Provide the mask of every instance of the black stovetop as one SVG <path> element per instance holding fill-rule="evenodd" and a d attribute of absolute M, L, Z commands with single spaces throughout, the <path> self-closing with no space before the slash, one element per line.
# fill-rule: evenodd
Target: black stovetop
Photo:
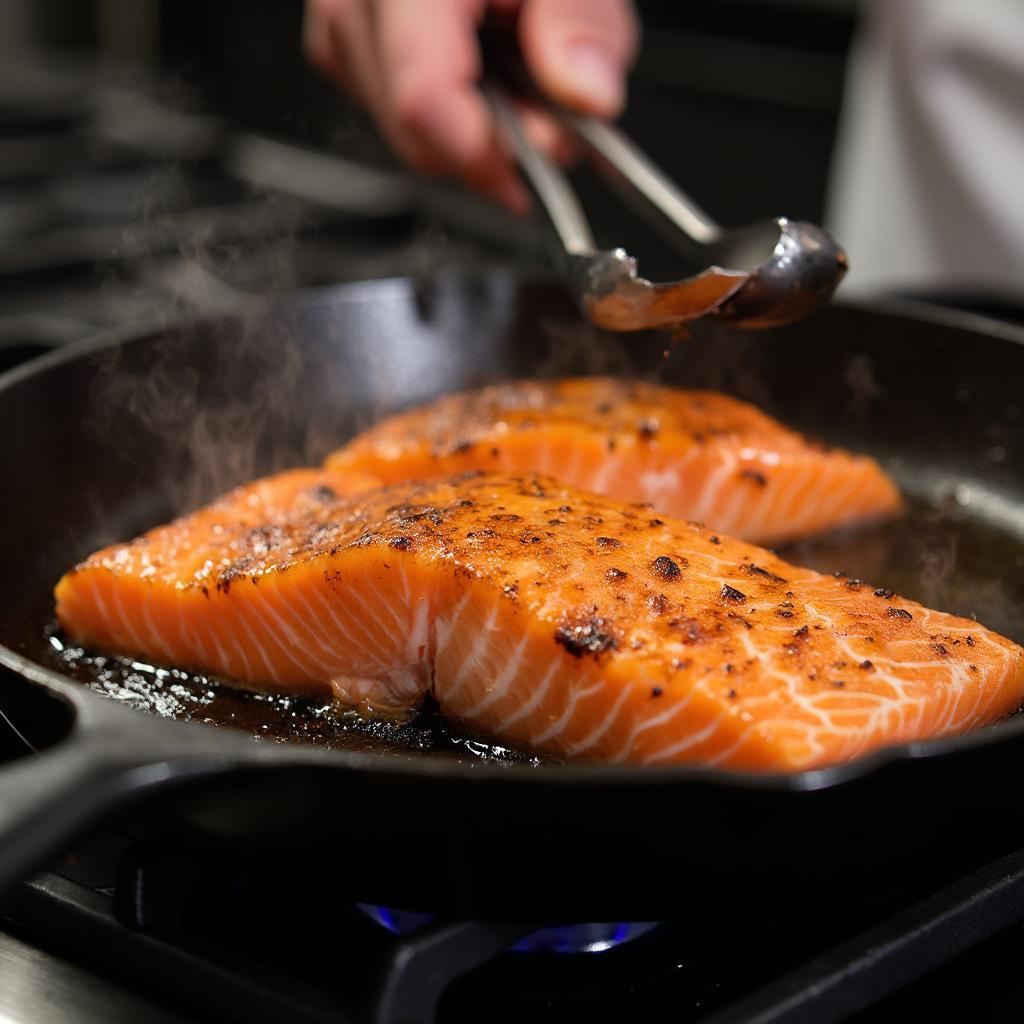
<path fill-rule="evenodd" d="M 82 846 L 6 900 L 0 930 L 0 1017 L 17 1022 L 56 1021 L 428 1021 L 477 1021 L 787 1021 L 1017 1018 L 1015 957 L 1024 929 L 1024 851 L 988 851 L 978 864 L 943 867 L 941 849 L 915 892 L 889 890 L 851 878 L 845 894 L 794 892 L 790 911 L 769 919 L 727 915 L 714 935 L 695 934 L 684 919 L 665 922 L 602 952 L 503 952 L 536 932 L 540 924 L 433 920 L 398 938 L 361 910 L 330 864 L 261 862 L 258 851 L 241 860 L 162 836 L 151 821 L 109 832 Z M 144 82 L 111 81 L 91 68 L 52 63 L 33 68 L 34 90 L 5 91 L 5 81 L 26 82 L 25 74 L 0 77 L 0 370 L 102 329 L 167 325 L 180 317 L 221 311 L 250 296 L 339 281 L 428 273 L 443 265 L 542 264 L 545 240 L 535 227 L 518 223 L 453 189 L 240 132 L 216 118 L 178 112 L 153 100 Z M 17 741 L 0 720 L 0 761 L 19 752 Z M 579 935 L 557 931 L 547 944 L 571 944 Z M 606 938 L 622 938 L 625 922 L 610 922 Z"/>

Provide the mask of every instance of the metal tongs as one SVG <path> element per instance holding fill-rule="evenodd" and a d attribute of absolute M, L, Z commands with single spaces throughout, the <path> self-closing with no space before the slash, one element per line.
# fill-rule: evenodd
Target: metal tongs
<path fill-rule="evenodd" d="M 623 134 L 610 124 L 547 105 L 548 109 L 612 175 L 615 183 L 628 185 L 677 229 L 705 270 L 675 282 L 655 283 L 637 275 L 637 260 L 620 248 L 599 251 L 578 198 L 561 169 L 527 139 L 509 95 L 494 81 L 483 84 L 498 123 L 558 237 L 563 272 L 588 318 L 601 327 L 619 332 L 664 327 L 710 317 L 744 329 L 770 327 L 803 318 L 829 299 L 847 268 L 846 254 L 827 231 L 813 224 L 780 217 L 736 230 L 721 228 Z"/>

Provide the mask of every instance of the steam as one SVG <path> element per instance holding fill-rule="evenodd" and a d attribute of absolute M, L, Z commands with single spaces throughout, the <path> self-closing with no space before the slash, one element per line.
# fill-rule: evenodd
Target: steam
<path fill-rule="evenodd" d="M 952 531 L 945 530 L 934 532 L 927 543 L 923 545 L 920 557 L 920 566 L 917 599 L 928 605 L 939 606 L 948 593 L 950 580 L 954 572 L 957 561 L 957 537 Z"/>
<path fill-rule="evenodd" d="M 109 302 L 138 335 L 168 333 L 140 356 L 135 346 L 113 346 L 101 352 L 84 429 L 96 433 L 129 460 L 129 469 L 141 468 L 146 457 L 129 433 L 173 439 L 177 471 L 160 479 L 167 507 L 178 512 L 197 506 L 267 467 L 303 463 L 308 452 L 294 440 L 295 396 L 304 358 L 299 340 L 281 318 L 271 318 L 274 298 L 296 286 L 294 247 L 303 222 L 299 205 L 281 196 L 255 197 L 233 208 L 173 213 L 163 199 L 189 184 L 180 168 L 171 165 L 153 174 L 137 199 L 139 221 L 124 232 L 124 250 L 135 255 L 130 283 L 110 273 L 105 284 Z M 221 321 L 217 331 L 229 339 L 197 363 L 182 354 L 190 347 L 180 337 L 192 325 L 211 319 Z M 164 244 L 172 231 L 181 235 L 171 252 Z M 247 290 L 245 283 L 258 284 L 259 291 Z"/>
<path fill-rule="evenodd" d="M 877 403 L 886 396 L 885 390 L 876 382 L 874 364 L 871 358 L 862 352 L 851 358 L 845 373 L 845 381 L 849 391 L 849 399 L 844 415 L 860 420 L 866 417 Z"/>

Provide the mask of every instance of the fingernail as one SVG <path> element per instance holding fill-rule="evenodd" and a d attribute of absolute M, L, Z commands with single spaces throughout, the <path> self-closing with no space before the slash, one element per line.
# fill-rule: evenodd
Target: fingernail
<path fill-rule="evenodd" d="M 592 43 L 580 42 L 569 47 L 566 52 L 565 74 L 578 96 L 578 102 L 596 113 L 607 115 L 616 113 L 622 101 L 622 84 L 620 70 L 607 52 Z"/>

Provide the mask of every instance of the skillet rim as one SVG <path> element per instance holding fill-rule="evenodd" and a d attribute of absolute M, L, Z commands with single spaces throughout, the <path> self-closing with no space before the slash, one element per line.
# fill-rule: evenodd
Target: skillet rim
<path fill-rule="evenodd" d="M 223 727 L 145 715 L 155 740 L 188 727 L 193 735 L 195 755 L 225 758 L 230 766 L 323 766 L 394 777 L 439 778 L 465 785 L 524 784 L 534 779 L 548 786 L 694 786 L 778 794 L 830 790 L 849 786 L 896 764 L 940 761 L 1013 742 L 1024 733 L 1024 714 L 960 735 L 887 746 L 847 763 L 796 773 L 737 771 L 697 765 L 645 766 L 582 762 L 530 765 L 465 761 L 412 754 L 402 757 L 376 752 L 336 750 L 303 744 L 256 744 L 239 731 L 225 742 Z M 294 313 L 322 306 L 343 306 L 375 301 L 382 296 L 409 298 L 421 284 L 451 280 L 466 282 L 513 278 L 517 285 L 559 288 L 558 278 L 545 271 L 491 266 L 483 269 L 446 268 L 421 279 L 394 277 L 342 283 L 299 291 L 276 302 L 258 300 L 237 310 L 237 315 Z M 198 313 L 182 317 L 173 324 L 155 323 L 104 329 L 32 359 L 0 375 L 0 403 L 11 390 L 59 366 L 121 344 L 144 343 L 156 337 L 230 320 L 232 313 Z M 978 334 L 1024 347 L 1024 328 L 995 319 L 913 299 L 894 298 L 833 300 L 831 307 Z M 120 707 L 53 669 L 0 643 L 0 665 L 70 706 L 76 716 L 68 735 L 49 749 L 55 751 L 82 739 L 82 719 L 102 719 L 105 708 Z M 168 760 L 155 748 L 152 761 Z"/>

